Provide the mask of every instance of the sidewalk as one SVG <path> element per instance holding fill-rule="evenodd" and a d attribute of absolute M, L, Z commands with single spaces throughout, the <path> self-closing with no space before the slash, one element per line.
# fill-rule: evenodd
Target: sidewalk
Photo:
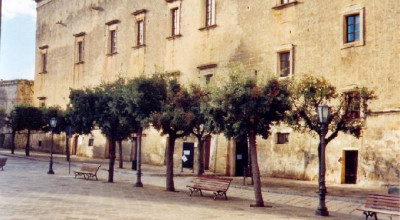
<path fill-rule="evenodd" d="M 43 200 L 52 204 L 52 200 L 58 206 L 61 217 L 56 219 L 69 219 L 76 215 L 77 219 L 126 219 L 133 219 L 126 216 L 137 214 L 129 204 L 140 204 L 144 201 L 149 201 L 140 210 L 144 209 L 143 219 L 164 219 L 182 219 L 181 212 L 195 217 L 192 219 L 248 219 L 247 215 L 251 214 L 251 219 L 319 219 L 314 214 L 318 201 L 316 193 L 318 187 L 316 182 L 312 182 L 262 177 L 263 195 L 265 203 L 274 207 L 269 209 L 256 209 L 247 207 L 255 200 L 252 186 L 242 186 L 242 177 L 235 177 L 228 194 L 229 200 L 212 201 L 210 193 L 206 193 L 202 199 L 197 195 L 188 198 L 186 185 L 194 174 L 191 170 L 185 170 L 182 174 L 178 168 L 173 171 L 178 175 L 174 178 L 176 190 L 181 191 L 175 195 L 164 191 L 165 183 L 165 167 L 143 164 L 142 168 L 143 176 L 144 191 L 138 191 L 133 186 L 136 179 L 136 171 L 129 170 L 131 163 L 124 163 L 125 169 L 116 168 L 114 177 L 115 183 L 111 185 L 105 184 L 107 180 L 108 159 L 91 159 L 72 156 L 71 171 L 81 166 L 82 162 L 102 163 L 102 168 L 99 174 L 99 181 L 84 181 L 80 178 L 75 180 L 72 175 L 68 175 L 68 163 L 63 155 L 54 155 L 54 169 L 57 175 L 51 176 L 47 175 L 49 154 L 40 152 L 31 152 L 31 157 L 24 157 L 24 150 L 17 150 L 13 156 L 8 149 L 0 149 L 0 156 L 5 156 L 10 159 L 4 173 L 0 173 L 0 185 L 4 186 L 0 189 L 0 213 L 2 213 L 2 207 L 10 217 L 1 219 L 25 219 L 20 217 L 22 212 L 28 216 L 35 212 L 46 214 L 51 218 L 51 213 L 47 213 L 45 204 L 41 209 L 35 206 Z M 364 198 L 370 191 L 385 193 L 384 187 L 377 189 L 357 186 L 357 185 L 348 186 L 328 184 L 327 206 L 331 214 L 331 219 L 362 219 L 362 212 L 355 210 L 364 203 Z M 106 206 L 107 197 L 113 198 L 113 204 L 115 208 L 112 212 L 100 211 L 97 206 L 101 206 L 106 210 L 112 210 Z M 77 202 L 81 203 L 86 200 L 85 206 L 94 216 L 88 216 L 84 209 L 73 204 Z M 18 190 L 20 200 L 13 201 L 15 190 Z M 20 202 L 24 204 L 13 206 L 13 202 Z M 67 201 L 62 195 L 66 193 L 69 195 Z M 121 214 L 127 215 L 123 218 L 114 217 Z M 16 189 L 7 189 L 9 183 Z M 381 215 L 379 219 L 390 219 Z M 53 197 L 57 197 L 60 201 L 54 201 Z M 29 206 L 29 211 L 25 211 L 25 206 Z M 163 210 L 166 214 L 160 213 L 159 209 Z M 125 213 L 119 211 L 127 209 Z M 129 199 L 133 197 L 140 200 Z M 95 203 L 87 203 L 91 200 Z M 178 210 L 170 210 L 172 207 Z M 3 208 L 8 207 L 12 210 Z M 81 197 L 85 195 L 89 197 Z"/>
<path fill-rule="evenodd" d="M 268 192 L 281 194 L 305 196 L 313 197 L 317 198 L 318 185 L 318 181 L 306 181 L 287 179 L 282 178 L 262 177 L 261 180 L 263 192 Z M 335 200 L 355 202 L 360 204 L 364 203 L 366 196 L 370 193 L 376 193 L 387 194 L 387 188 L 383 187 L 363 186 L 351 184 L 352 185 L 334 184 L 326 183 L 329 198 Z M 50 154 L 31 150 L 29 157 L 26 157 L 24 150 L 19 149 L 15 151 L 14 155 L 10 154 L 10 150 L 6 149 L 0 149 L 0 155 L 18 157 L 27 159 L 31 159 L 43 161 L 49 161 Z M 101 170 L 109 171 L 108 170 L 109 159 L 94 159 L 82 157 L 78 157 L 75 155 L 71 155 L 71 171 L 81 166 L 82 163 L 97 163 L 102 164 Z M 146 164 L 142 164 L 142 172 L 143 176 L 165 176 L 166 170 L 166 166 L 158 166 Z M 250 184 L 250 178 L 246 178 L 246 185 L 243 185 L 243 177 L 234 177 L 231 186 L 232 187 L 249 190 L 253 190 L 253 188 Z M 131 163 L 125 161 L 123 170 L 118 168 L 118 162 L 116 159 L 115 172 L 136 175 L 136 171 L 131 169 Z M 191 169 L 186 169 L 186 167 L 182 173 L 180 168 L 174 168 L 174 176 L 196 176 Z M 53 159 L 55 163 L 68 164 L 65 155 L 57 154 L 53 154 Z M 206 174 L 214 174 L 210 173 L 206 172 Z"/>

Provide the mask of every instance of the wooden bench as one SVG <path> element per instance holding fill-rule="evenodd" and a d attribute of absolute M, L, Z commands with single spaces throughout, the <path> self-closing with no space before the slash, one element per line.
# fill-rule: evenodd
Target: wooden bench
<path fill-rule="evenodd" d="M 6 164 L 7 158 L 0 158 L 0 166 L 3 171 L 4 169 L 3 168 Z"/>
<path fill-rule="evenodd" d="M 83 164 L 80 170 L 76 171 L 73 171 L 75 175 L 75 179 L 78 176 L 82 176 L 85 178 L 83 179 L 89 180 L 90 177 L 95 177 L 97 181 L 98 180 L 97 175 L 97 173 L 101 165 L 102 164 Z"/>
<path fill-rule="evenodd" d="M 365 206 L 362 207 L 357 209 L 358 210 L 363 211 L 364 217 L 365 220 L 369 219 L 367 218 L 369 217 L 373 217 L 377 220 L 377 214 L 379 213 L 383 214 L 400 216 L 400 197 L 396 195 L 371 194 L 369 194 L 366 199 Z"/>
<path fill-rule="evenodd" d="M 203 196 L 202 191 L 203 190 L 208 191 L 212 191 L 214 196 L 213 198 L 215 201 L 217 197 L 223 197 L 223 195 L 227 201 L 227 197 L 226 193 L 229 187 L 232 180 L 232 178 L 223 178 L 211 177 L 207 177 L 203 176 L 205 177 L 196 177 L 194 178 L 192 183 L 187 185 L 186 187 L 188 187 L 190 192 L 190 197 L 195 192 L 199 192 L 201 196 Z"/>

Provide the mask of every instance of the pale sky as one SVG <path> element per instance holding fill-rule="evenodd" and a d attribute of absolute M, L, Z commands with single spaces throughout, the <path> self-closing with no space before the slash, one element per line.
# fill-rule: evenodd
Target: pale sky
<path fill-rule="evenodd" d="M 29 79 L 33 80 L 34 76 L 35 54 L 35 47 L 36 15 L 36 3 L 32 0 L 3 0 L 2 11 L 1 45 L 0 50 L 0 79 L 8 80 L 13 79 Z"/>

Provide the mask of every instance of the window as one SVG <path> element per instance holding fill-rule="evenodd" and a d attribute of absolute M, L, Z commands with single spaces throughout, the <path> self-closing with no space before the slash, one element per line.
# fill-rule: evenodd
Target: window
<path fill-rule="evenodd" d="M 113 54 L 117 52 L 117 35 L 116 30 L 111 30 L 109 34 L 110 36 L 110 54 Z"/>
<path fill-rule="evenodd" d="M 293 66 L 294 68 L 293 61 L 293 53 L 294 49 L 292 44 L 287 44 L 289 45 L 283 45 L 276 48 L 275 50 L 277 54 L 276 63 L 276 75 L 280 77 L 281 78 L 292 77 L 293 73 Z"/>
<path fill-rule="evenodd" d="M 215 25 L 215 0 L 206 0 L 206 27 L 210 26 Z"/>
<path fill-rule="evenodd" d="M 94 139 L 92 138 L 90 138 L 88 142 L 88 146 L 93 146 L 94 144 Z"/>
<path fill-rule="evenodd" d="M 345 116 L 345 118 L 352 120 L 350 119 L 359 119 L 361 116 L 361 95 L 359 91 L 350 91 L 352 92 L 347 92 L 343 95 L 345 95 L 346 106 L 348 110 Z"/>
<path fill-rule="evenodd" d="M 359 14 L 354 14 L 356 15 L 350 15 L 346 17 L 347 35 L 347 43 L 350 42 L 358 41 L 360 38 L 360 18 Z"/>
<path fill-rule="evenodd" d="M 290 0 L 280 0 L 281 5 L 282 4 L 286 4 L 290 2 Z"/>
<path fill-rule="evenodd" d="M 47 53 L 42 53 L 41 56 L 41 65 L 42 69 L 41 71 L 42 73 L 46 73 L 47 71 Z"/>
<path fill-rule="evenodd" d="M 280 73 L 280 77 L 285 77 L 289 76 L 290 72 L 290 52 L 282 52 L 280 53 L 279 54 L 279 60 L 280 64 L 279 67 Z"/>
<path fill-rule="evenodd" d="M 147 10 L 145 9 L 140 9 L 142 10 L 138 10 L 132 13 L 135 17 L 136 23 L 136 44 L 137 45 L 132 48 L 140 48 L 144 46 L 145 46 L 145 17 Z"/>
<path fill-rule="evenodd" d="M 113 20 L 106 23 L 106 24 L 108 27 L 108 42 L 107 55 L 112 55 L 117 54 L 117 24 L 121 22 L 118 20 Z"/>
<path fill-rule="evenodd" d="M 43 108 L 46 107 L 46 99 L 48 98 L 44 97 L 38 97 L 39 103 L 39 107 Z"/>
<path fill-rule="evenodd" d="M 141 20 L 137 22 L 137 44 L 138 46 L 143 45 L 144 45 L 144 24 L 143 20 Z"/>
<path fill-rule="evenodd" d="M 40 139 L 38 142 L 38 147 L 41 147 L 42 145 L 42 141 Z"/>
<path fill-rule="evenodd" d="M 74 34 L 75 38 L 75 62 L 76 64 L 80 64 L 84 62 L 84 40 L 85 32 L 80 32 L 82 33 Z"/>
<path fill-rule="evenodd" d="M 278 132 L 277 135 L 277 144 L 288 144 L 289 142 L 289 133 L 284 133 Z"/>
<path fill-rule="evenodd" d="M 343 31 L 343 35 L 342 48 L 346 48 L 356 46 L 363 46 L 364 44 L 364 8 L 358 5 L 354 5 L 344 9 L 346 10 L 342 13 Z"/>
<path fill-rule="evenodd" d="M 78 63 L 82 63 L 83 61 L 83 41 L 79 41 L 77 44 L 77 59 Z"/>
<path fill-rule="evenodd" d="M 171 10 L 172 26 L 172 36 L 174 36 L 179 35 L 180 32 L 179 27 L 179 8 L 174 8 L 172 9 Z"/>
<path fill-rule="evenodd" d="M 213 77 L 215 73 L 217 65 L 218 64 L 206 64 L 208 65 L 204 65 L 197 67 L 199 70 L 199 75 L 200 81 L 202 85 L 207 86 L 213 83 Z"/>

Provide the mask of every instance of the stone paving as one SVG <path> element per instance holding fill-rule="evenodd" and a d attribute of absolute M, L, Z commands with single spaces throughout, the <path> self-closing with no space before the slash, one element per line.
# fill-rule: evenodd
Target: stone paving
<path fill-rule="evenodd" d="M 205 192 L 203 197 L 196 195 L 190 198 L 185 186 L 193 177 L 182 175 L 174 177 L 177 192 L 168 192 L 164 190 L 166 178 L 158 173 L 160 169 L 144 165 L 143 188 L 137 188 L 133 186 L 136 180 L 135 172 L 126 169 L 122 170 L 116 169 L 114 183 L 107 183 L 107 177 L 106 164 L 99 172 L 99 181 L 75 179 L 73 175 L 68 173 L 68 164 L 56 156 L 56 162 L 54 166 L 55 175 L 48 175 L 48 162 L 38 154 L 29 158 L 11 156 L 0 150 L 1 157 L 9 157 L 4 171 L 0 171 L 0 219 L 156 219 L 321 219 L 313 214 L 319 200 L 313 195 L 307 196 L 302 193 L 268 192 L 264 189 L 263 195 L 265 202 L 272 208 L 250 208 L 249 204 L 253 203 L 254 195 L 251 188 L 233 184 L 228 193 L 228 201 L 222 200 L 213 201 L 211 192 Z M 361 201 L 355 199 L 347 201 L 333 197 L 327 197 L 327 205 L 331 215 L 330 219 L 362 219 L 361 212 L 354 210 L 361 205 Z M 82 163 L 74 161 L 72 170 L 76 169 Z M 379 219 L 390 219 L 387 215 Z"/>

